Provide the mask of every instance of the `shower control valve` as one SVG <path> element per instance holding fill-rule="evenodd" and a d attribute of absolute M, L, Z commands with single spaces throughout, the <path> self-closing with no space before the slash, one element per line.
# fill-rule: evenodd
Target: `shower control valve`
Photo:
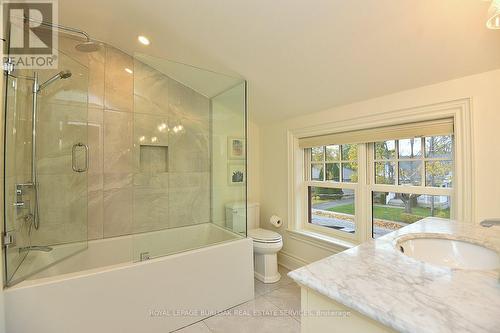
<path fill-rule="evenodd" d="M 18 208 L 24 208 L 26 205 L 23 199 L 24 188 L 27 187 L 32 187 L 33 185 L 33 183 L 19 183 L 21 184 L 16 184 L 16 200 L 13 205 Z"/>
<path fill-rule="evenodd" d="M 23 208 L 25 205 L 25 203 L 23 202 L 15 202 L 13 205 L 18 208 Z"/>

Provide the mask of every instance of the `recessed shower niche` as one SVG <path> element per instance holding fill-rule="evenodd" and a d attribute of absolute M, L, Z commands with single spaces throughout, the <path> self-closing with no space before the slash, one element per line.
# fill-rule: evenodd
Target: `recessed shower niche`
<path fill-rule="evenodd" d="M 146 174 L 150 175 L 160 173 L 164 173 L 168 172 L 168 146 L 141 145 L 139 146 L 140 152 L 140 172 Z"/>

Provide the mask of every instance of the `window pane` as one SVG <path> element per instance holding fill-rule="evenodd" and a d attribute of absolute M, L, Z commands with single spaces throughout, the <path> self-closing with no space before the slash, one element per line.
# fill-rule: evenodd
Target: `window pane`
<path fill-rule="evenodd" d="M 343 182 L 357 182 L 358 178 L 357 171 L 358 167 L 358 163 L 342 163 L 342 176 Z"/>
<path fill-rule="evenodd" d="M 311 165 L 311 180 L 318 181 L 323 181 L 324 179 L 323 174 L 324 176 L 324 164 L 314 163 L 312 164 Z"/>
<path fill-rule="evenodd" d="M 426 186 L 441 187 L 446 187 L 448 188 L 452 187 L 452 180 L 453 168 L 452 161 L 428 161 L 425 163 L 426 167 Z"/>
<path fill-rule="evenodd" d="M 418 157 L 422 155 L 421 138 L 414 138 L 412 139 L 405 139 L 399 140 L 399 157 L 402 158 L 413 158 Z"/>
<path fill-rule="evenodd" d="M 425 149 L 426 157 L 431 158 L 451 158 L 453 150 L 453 143 L 452 136 L 436 136 L 432 137 L 425 137 Z"/>
<path fill-rule="evenodd" d="M 311 161 L 316 162 L 320 162 L 324 160 L 324 148 L 323 146 L 321 147 L 315 147 L 311 148 Z"/>
<path fill-rule="evenodd" d="M 354 214 L 355 216 L 355 195 L 354 190 L 317 187 L 309 187 L 309 223 L 334 229 L 353 234 L 355 231 Z"/>
<path fill-rule="evenodd" d="M 342 160 L 355 161 L 357 160 L 357 152 L 358 148 L 356 144 L 344 144 L 346 145 L 341 145 L 342 153 Z"/>
<path fill-rule="evenodd" d="M 420 186 L 422 182 L 422 161 L 408 161 L 406 162 L 399 162 L 399 185 L 407 185 Z"/>
<path fill-rule="evenodd" d="M 339 182 L 340 180 L 340 164 L 338 163 L 327 163 L 326 166 L 326 180 L 331 181 Z"/>
<path fill-rule="evenodd" d="M 389 141 L 379 142 L 375 143 L 375 159 L 379 160 L 382 159 L 395 159 L 396 157 L 395 144 L 395 140 L 387 140 Z"/>
<path fill-rule="evenodd" d="M 375 165 L 375 170 L 376 174 L 375 175 L 376 179 L 375 180 L 376 184 L 389 184 L 394 185 L 395 183 L 395 163 L 393 162 L 376 162 Z"/>
<path fill-rule="evenodd" d="M 376 238 L 427 217 L 433 216 L 450 219 L 450 197 L 446 196 L 438 196 L 411 194 L 407 194 L 388 192 L 373 192 L 372 197 L 372 217 L 373 237 Z"/>
<path fill-rule="evenodd" d="M 338 161 L 340 158 L 340 146 L 338 145 L 329 145 L 331 146 L 326 146 L 326 161 Z"/>

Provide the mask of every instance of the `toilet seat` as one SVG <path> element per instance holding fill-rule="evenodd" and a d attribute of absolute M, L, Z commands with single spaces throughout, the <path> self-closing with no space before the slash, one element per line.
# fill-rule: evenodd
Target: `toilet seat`
<path fill-rule="evenodd" d="M 282 237 L 279 233 L 264 229 L 260 228 L 256 228 L 258 229 L 252 229 L 248 230 L 248 237 L 252 238 L 254 242 L 259 243 L 278 243 L 282 241 Z"/>

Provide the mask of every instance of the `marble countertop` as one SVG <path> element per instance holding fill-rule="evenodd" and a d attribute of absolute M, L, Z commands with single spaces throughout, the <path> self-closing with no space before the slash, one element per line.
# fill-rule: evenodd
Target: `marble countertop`
<path fill-rule="evenodd" d="M 500 286 L 499 271 L 460 270 L 425 263 L 406 256 L 395 248 L 395 240 L 403 235 L 425 233 L 438 234 L 447 238 L 473 240 L 500 252 L 500 227 L 487 228 L 436 218 L 426 218 L 382 237 L 313 263 L 291 272 L 289 276 L 302 286 L 309 288 L 400 332 L 500 332 Z"/>

